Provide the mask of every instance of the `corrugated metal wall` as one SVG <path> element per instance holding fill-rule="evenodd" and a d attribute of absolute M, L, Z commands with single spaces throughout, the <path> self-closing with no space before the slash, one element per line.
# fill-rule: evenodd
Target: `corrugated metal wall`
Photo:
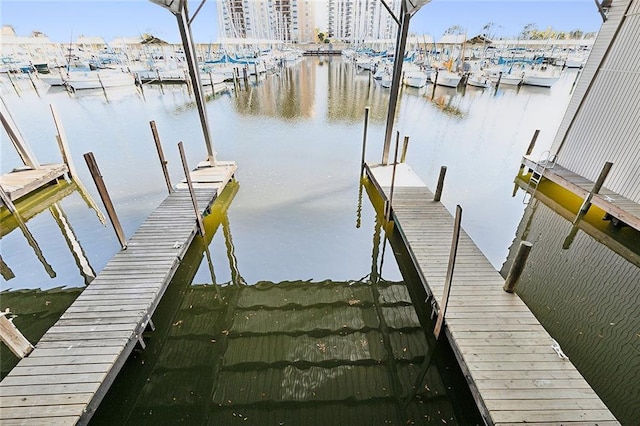
<path fill-rule="evenodd" d="M 606 187 L 640 204 L 640 0 L 614 0 L 606 21 L 603 25 L 554 141 L 553 150 L 558 152 L 559 163 L 577 173 L 595 181 L 605 162 L 610 160 L 614 165 L 605 183 Z"/>

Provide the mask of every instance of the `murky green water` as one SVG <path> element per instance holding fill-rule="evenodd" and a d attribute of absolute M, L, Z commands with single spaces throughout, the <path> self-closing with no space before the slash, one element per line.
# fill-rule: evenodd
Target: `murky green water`
<path fill-rule="evenodd" d="M 313 59 L 268 77 L 244 91 L 212 97 L 207 104 L 218 158 L 238 161 L 238 184 L 226 213 L 212 225 L 217 231 L 209 245 L 211 268 L 201 246 L 194 251 L 158 313 L 158 332 L 149 336 L 149 349 L 132 357 L 105 403 L 114 419 L 101 411 L 95 422 L 158 422 L 157 418 L 198 422 L 256 422 L 274 410 L 293 422 L 299 417 L 324 419 L 322 412 L 384 413 L 378 418 L 393 421 L 425 419 L 397 402 L 408 396 L 403 386 L 420 374 L 419 366 L 428 353 L 417 349 L 405 358 L 394 351 L 395 332 L 417 332 L 417 325 L 384 327 L 392 310 L 410 306 L 410 300 L 381 298 L 380 293 L 412 282 L 388 246 L 383 260 L 374 210 L 366 196 L 358 208 L 358 178 L 364 108 L 371 107 L 367 160 L 380 159 L 388 92 L 339 58 Z M 449 166 L 443 201 L 450 210 L 460 203 L 464 210 L 463 226 L 497 269 L 503 265 L 523 217 L 528 217 L 521 196 L 510 197 L 520 160 L 535 129 L 542 129 L 534 155 L 548 148 L 568 103 L 575 73 L 568 73 L 551 89 L 530 87 L 459 91 L 438 87 L 431 102 L 432 89 L 403 89 L 396 128 L 410 139 L 407 160 L 432 189 L 441 165 Z M 146 87 L 143 95 L 133 89 L 68 93 L 41 87 L 39 95 L 22 80 L 20 97 L 6 81 L 0 91 L 24 136 L 41 162 L 60 162 L 49 105 L 53 104 L 62 120 L 79 176 L 94 199 L 99 200 L 81 154 L 93 151 L 128 237 L 164 197 L 166 192 L 148 121 L 157 123 L 174 183 L 182 177 L 176 143 L 183 141 L 192 166 L 206 154 L 193 101 L 183 86 Z M 68 190 L 51 209 L 50 203 L 37 201 L 27 227 L 39 247 L 34 248 L 19 228 L 6 233 L 3 220 L 2 259 L 15 277 L 0 279 L 3 307 L 23 289 L 50 291 L 58 287 L 81 289 L 92 271 L 99 272 L 120 247 L 111 228 L 102 224 L 77 191 Z M 624 280 L 612 273 L 624 259 L 597 264 L 565 260 L 568 277 L 579 271 L 581 284 L 591 277 L 607 277 L 623 289 L 606 303 L 592 302 L 596 312 L 618 305 L 621 297 L 631 304 L 622 318 L 604 319 L 595 325 L 580 316 L 572 320 L 581 325 L 580 345 L 565 335 L 573 326 L 536 307 L 545 305 L 532 285 L 522 286 L 522 296 L 621 420 L 638 418 L 638 395 L 631 390 L 639 375 L 637 325 L 637 266 L 632 265 Z M 271 336 L 305 336 L 307 346 L 326 357 L 318 361 L 306 351 L 296 362 L 278 353 L 279 361 L 261 364 L 250 358 L 226 365 L 227 340 L 235 344 Z M 309 306 L 297 300 L 289 306 L 239 305 L 239 296 L 253 292 L 259 283 L 269 292 L 278 287 L 296 293 L 306 284 L 318 290 L 367 289 L 368 299 L 350 294 L 360 303 L 324 302 Z M 330 351 L 321 351 L 342 329 L 310 322 L 309 315 L 320 318 L 324 308 L 328 317 L 371 318 L 346 330 L 355 342 L 382 342 L 382 355 L 347 361 Z M 446 355 L 426 373 L 434 388 L 448 396 L 441 399 L 422 392 L 420 408 L 436 421 L 439 413 L 465 424 L 453 377 L 447 377 Z M 362 378 L 383 377 L 387 382 L 370 395 L 350 396 L 336 404 L 327 399 L 322 383 L 350 383 L 360 375 L 346 370 L 366 371 Z M 268 376 L 264 383 L 275 383 L 276 372 L 281 383 L 317 383 L 316 395 L 303 392 L 276 395 L 264 386 L 232 397 L 224 383 L 249 383 Z M 236 319 L 267 314 L 275 315 L 261 322 L 269 324 L 299 313 L 296 332 L 232 328 Z M 611 355 L 605 362 L 616 372 L 619 364 L 630 365 L 624 374 L 602 373 L 603 358 L 590 350 L 606 320 L 626 331 L 606 339 Z M 3 173 L 19 165 L 19 158 L 3 138 L 1 168 Z M 27 324 L 35 309 L 25 309 L 15 324 Z M 608 392 L 605 379 L 614 377 L 621 392 Z M 193 298 L 206 302 L 206 309 L 193 311 Z M 579 310 L 582 303 L 569 297 L 565 303 Z M 48 327 L 43 325 L 29 337 L 34 341 Z M 3 350 L 3 375 L 11 363 Z M 580 245 L 586 255 L 602 249 Z M 60 313 L 77 292 L 56 308 Z M 41 314 L 52 325 L 56 314 Z M 268 420 L 276 424 L 282 419 L 276 414 Z M 254 376 L 235 379 L 250 370 Z M 342 376 L 346 382 L 326 380 Z M 548 275 L 534 280 L 549 282 Z"/>

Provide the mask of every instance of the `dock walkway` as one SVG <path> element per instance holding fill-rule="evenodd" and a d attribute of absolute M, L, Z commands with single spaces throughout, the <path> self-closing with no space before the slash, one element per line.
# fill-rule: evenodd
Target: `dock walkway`
<path fill-rule="evenodd" d="M 87 424 L 133 349 L 139 343 L 143 345 L 142 334 L 150 323 L 151 317 L 197 231 L 197 227 L 190 192 L 179 185 L 144 222 L 129 240 L 126 249 L 119 251 L 54 325 L 40 340 L 31 354 L 22 360 L 0 383 L 0 425 Z M 206 211 L 236 171 L 235 163 L 228 162 L 221 165 L 225 173 L 208 172 L 201 166 L 192 175 L 198 184 L 195 191 L 200 211 Z"/>
<path fill-rule="evenodd" d="M 587 424 L 610 425 L 619 423 L 569 360 L 563 359 L 553 348 L 555 342 L 517 295 L 503 292 L 504 280 L 467 234 L 461 230 L 444 329 L 484 419 L 489 424 Z M 406 245 L 423 283 L 440 307 L 448 264 L 454 220 L 442 203 L 433 201 L 433 195 L 421 179 L 405 163 L 397 164 L 392 203 L 392 218 Z M 388 200 L 393 166 L 367 165 L 366 173 L 384 199 Z"/>
<path fill-rule="evenodd" d="M 590 203 L 602 209 L 611 216 L 640 231 L 640 204 L 626 198 L 602 186 L 598 194 L 594 194 Z M 543 172 L 543 177 L 567 189 L 581 198 L 586 198 L 594 186 L 594 182 L 567 169 L 556 163 L 552 168 L 545 168 Z M 537 163 L 532 157 L 524 155 L 522 159 L 522 164 L 532 170 L 534 169 Z"/>
<path fill-rule="evenodd" d="M 35 168 L 27 168 L 17 169 L 9 173 L 0 176 L 0 186 L 12 202 L 36 190 L 49 183 L 62 177 L 69 171 L 65 164 L 45 164 Z M 0 206 L 4 204 L 0 199 Z"/>

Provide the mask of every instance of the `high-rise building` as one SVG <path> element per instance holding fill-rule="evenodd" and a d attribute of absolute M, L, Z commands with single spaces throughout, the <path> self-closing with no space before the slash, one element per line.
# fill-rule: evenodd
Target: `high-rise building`
<path fill-rule="evenodd" d="M 333 39 L 355 42 L 373 39 L 395 39 L 397 32 L 397 25 L 380 0 L 328 0 L 328 36 Z M 400 0 L 391 0 L 386 2 L 397 15 L 400 8 Z"/>
<path fill-rule="evenodd" d="M 315 41 L 315 6 L 313 0 L 222 0 L 217 3 L 219 24 L 221 36 L 225 38 L 242 38 L 276 40 L 289 43 L 310 42 Z"/>

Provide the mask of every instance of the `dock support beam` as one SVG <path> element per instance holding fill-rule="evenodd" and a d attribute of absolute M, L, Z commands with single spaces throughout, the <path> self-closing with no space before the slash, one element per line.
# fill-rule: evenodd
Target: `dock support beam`
<path fill-rule="evenodd" d="M 532 247 L 532 243 L 528 241 L 521 241 L 515 258 L 507 275 L 503 289 L 505 292 L 512 293 L 514 292 L 516 285 L 523 271 L 529 254 Z"/>

